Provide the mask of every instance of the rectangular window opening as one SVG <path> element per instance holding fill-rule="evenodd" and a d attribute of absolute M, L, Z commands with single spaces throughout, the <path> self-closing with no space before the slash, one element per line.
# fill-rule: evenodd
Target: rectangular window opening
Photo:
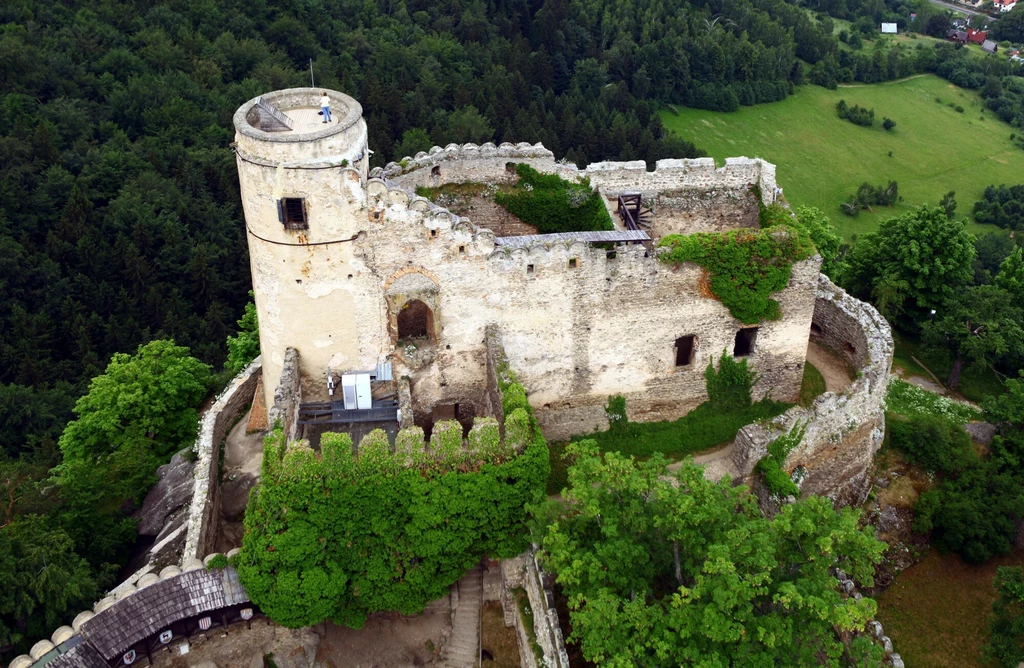
<path fill-rule="evenodd" d="M 578 263 L 576 258 L 572 258 L 568 260 L 568 265 L 570 269 L 574 269 L 577 268 Z"/>
<path fill-rule="evenodd" d="M 534 265 L 532 264 L 528 264 L 527 267 L 527 274 L 529 275 L 533 275 L 534 273 Z"/>
<path fill-rule="evenodd" d="M 615 250 L 607 250 L 606 253 L 606 259 L 611 260 L 612 260 L 616 259 L 617 255 L 617 251 Z"/>
<path fill-rule="evenodd" d="M 458 249 L 458 251 L 460 254 L 465 253 L 465 246 L 459 246 Z"/>
<path fill-rule="evenodd" d="M 284 198 L 278 201 L 279 219 L 283 224 L 285 229 L 294 230 L 304 230 L 308 229 L 308 223 L 304 198 Z"/>
<path fill-rule="evenodd" d="M 431 229 L 430 232 L 430 237 L 435 238 L 433 237 L 437 237 L 437 230 L 435 229 Z"/>
<path fill-rule="evenodd" d="M 755 346 L 758 329 L 757 327 L 739 329 L 737 333 L 735 339 L 733 357 L 746 357 L 752 355 L 755 350 Z"/>
<path fill-rule="evenodd" d="M 693 360 L 695 345 L 695 335 L 687 335 L 677 339 L 675 343 L 675 367 L 685 367 L 691 365 Z"/>

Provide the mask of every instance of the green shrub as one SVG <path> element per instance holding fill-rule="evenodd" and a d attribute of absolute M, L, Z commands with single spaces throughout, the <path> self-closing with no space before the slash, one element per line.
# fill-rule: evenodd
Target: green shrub
<path fill-rule="evenodd" d="M 286 447 L 280 435 L 265 440 L 263 476 L 246 509 L 244 539 L 236 568 L 250 598 L 274 621 L 291 629 L 329 620 L 358 629 L 372 613 L 384 610 L 416 615 L 428 603 L 446 594 L 449 587 L 484 556 L 508 558 L 528 547 L 527 505 L 541 501 L 549 471 L 548 450 L 528 413 L 520 407 L 508 419 L 527 421 L 531 437 L 522 453 L 498 464 L 463 457 L 457 470 L 450 470 L 456 424 L 445 425 L 437 439 L 442 458 L 423 458 L 418 467 L 404 467 L 407 455 L 378 451 L 379 437 L 364 439 L 357 460 L 347 434 L 324 434 L 319 456 L 300 442 Z M 374 455 L 368 464 L 359 461 L 368 452 Z"/>
<path fill-rule="evenodd" d="M 1001 668 L 1016 668 L 1020 662 L 1024 662 L 1024 570 L 1020 567 L 999 567 L 993 584 L 998 596 L 993 605 L 993 614 L 991 622 L 991 636 L 987 650 L 987 654 L 996 661 Z"/>
<path fill-rule="evenodd" d="M 206 565 L 206 570 L 224 569 L 230 565 L 227 557 L 222 554 L 216 554 Z"/>
<path fill-rule="evenodd" d="M 709 362 L 705 374 L 708 403 L 714 407 L 724 411 L 741 410 L 747 408 L 751 405 L 751 392 L 756 380 L 755 374 L 749 369 L 746 359 L 737 361 L 723 350 L 717 372 L 714 368 L 713 363 Z"/>
<path fill-rule="evenodd" d="M 668 250 L 659 254 L 659 260 L 676 265 L 691 261 L 709 271 L 711 292 L 729 309 L 733 316 L 746 324 L 755 324 L 763 320 L 778 320 L 782 315 L 778 302 L 770 297 L 788 285 L 793 262 L 808 258 L 815 249 L 806 232 L 787 217 L 787 222 L 779 222 L 766 229 L 756 230 L 738 230 L 722 233 L 699 233 L 688 235 L 667 235 L 658 245 Z M 773 220 L 776 214 L 768 214 Z"/>
<path fill-rule="evenodd" d="M 915 507 L 914 531 L 932 533 L 930 542 L 942 552 L 957 552 L 969 563 L 981 563 L 994 556 L 1007 554 L 1012 550 L 1017 528 L 1016 524 L 1024 515 L 1024 488 L 1018 475 L 1013 470 L 1002 470 L 988 461 L 969 466 L 955 478 L 944 480 L 940 486 L 923 494 Z"/>
<path fill-rule="evenodd" d="M 524 222 L 534 226 L 541 234 L 567 232 L 605 230 L 614 230 L 613 224 L 600 194 L 592 189 L 587 178 L 578 184 L 567 181 L 554 174 L 542 174 L 526 164 L 516 164 L 516 172 L 520 178 L 514 193 L 495 193 L 495 201 Z"/>
<path fill-rule="evenodd" d="M 762 476 L 765 484 L 770 493 L 777 497 L 782 498 L 799 495 L 799 489 L 779 463 L 773 458 L 766 457 L 759 461 L 756 469 Z"/>
<path fill-rule="evenodd" d="M 889 444 L 904 453 L 910 462 L 928 471 L 935 471 L 948 475 L 958 473 L 978 460 L 969 436 L 960 425 L 946 418 L 927 415 L 915 415 L 907 419 L 890 412 L 886 414 L 886 423 L 889 434 Z"/>
<path fill-rule="evenodd" d="M 790 452 L 799 444 L 803 437 L 806 429 L 806 424 L 798 423 L 788 433 L 778 437 L 769 444 L 767 454 L 757 463 L 756 470 L 760 472 L 766 486 L 771 494 L 780 498 L 799 495 L 799 489 L 784 468 L 785 462 Z"/>
<path fill-rule="evenodd" d="M 609 430 L 588 435 L 587 438 L 595 441 L 602 452 L 614 451 L 632 455 L 645 456 L 657 453 L 684 455 L 707 449 L 732 440 L 740 428 L 752 422 L 769 419 L 787 410 L 791 405 L 767 400 L 751 403 L 751 390 L 757 379 L 744 360 L 738 362 L 723 351 L 718 370 L 710 362 L 705 373 L 708 400 L 678 420 L 640 423 L 630 422 L 624 418 L 626 411 L 625 399 L 619 396 L 610 398 L 607 412 L 622 415 L 623 419 L 613 421 Z"/>
<path fill-rule="evenodd" d="M 615 431 L 619 429 L 628 422 L 626 411 L 626 403 L 625 398 L 621 395 L 609 396 L 609 401 L 606 407 L 606 414 L 608 418 L 611 430 Z"/>

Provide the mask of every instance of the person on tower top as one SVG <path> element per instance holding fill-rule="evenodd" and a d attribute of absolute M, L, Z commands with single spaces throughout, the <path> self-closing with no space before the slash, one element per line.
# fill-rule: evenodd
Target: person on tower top
<path fill-rule="evenodd" d="M 323 123 L 328 123 L 332 121 L 330 107 L 330 99 L 328 96 L 326 91 L 323 91 L 320 103 L 322 110 L 322 114 L 324 118 Z"/>

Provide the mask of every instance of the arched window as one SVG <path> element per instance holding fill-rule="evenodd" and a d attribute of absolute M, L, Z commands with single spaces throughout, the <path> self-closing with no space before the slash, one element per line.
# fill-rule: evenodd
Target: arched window
<path fill-rule="evenodd" d="M 419 300 L 413 300 L 403 305 L 397 317 L 398 339 L 425 338 L 433 339 L 433 313 L 427 305 Z"/>

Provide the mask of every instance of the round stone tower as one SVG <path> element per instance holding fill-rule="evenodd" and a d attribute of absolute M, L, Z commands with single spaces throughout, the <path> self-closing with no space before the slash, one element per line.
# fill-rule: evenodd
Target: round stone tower
<path fill-rule="evenodd" d="M 319 113 L 323 89 L 299 88 L 274 91 L 244 103 L 234 114 L 235 146 L 263 360 L 264 395 L 269 409 L 282 372 L 286 347 L 300 348 L 301 376 L 315 395 L 326 394 L 327 367 L 331 364 L 354 369 L 371 368 L 378 360 L 358 359 L 360 324 L 376 323 L 380 316 L 377 312 L 361 314 L 369 308 L 359 300 L 362 266 L 354 256 L 355 239 L 367 222 L 364 185 L 369 167 L 366 127 L 359 102 L 340 92 L 327 90 L 333 119 L 327 124 Z"/>

